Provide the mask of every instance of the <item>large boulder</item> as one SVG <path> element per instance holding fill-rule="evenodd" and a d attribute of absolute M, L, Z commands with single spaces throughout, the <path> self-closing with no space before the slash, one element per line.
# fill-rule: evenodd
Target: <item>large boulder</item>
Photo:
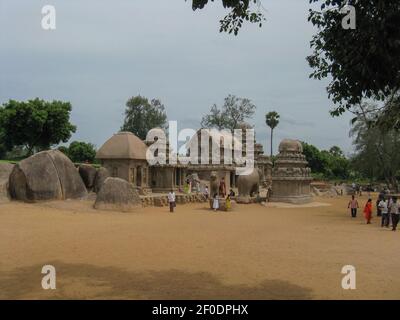
<path fill-rule="evenodd" d="M 136 209 L 142 206 L 142 203 L 138 193 L 130 183 L 125 180 L 118 178 L 112 178 L 110 177 L 106 179 L 97 196 L 94 206 L 95 209 L 106 210 L 119 211 L 128 212 Z"/>
<path fill-rule="evenodd" d="M 94 186 L 93 191 L 96 193 L 98 193 L 103 185 L 105 181 L 110 175 L 109 171 L 105 168 L 103 167 L 101 167 L 97 170 L 94 182 Z"/>
<path fill-rule="evenodd" d="M 58 150 L 45 151 L 40 152 L 18 163 L 14 168 L 10 176 L 10 193 L 12 198 L 19 200 L 27 201 L 31 202 L 43 200 L 60 200 L 81 198 L 87 196 L 87 191 L 83 182 L 79 174 L 71 160 Z"/>
<path fill-rule="evenodd" d="M 80 164 L 78 170 L 80 175 L 88 191 L 90 191 L 93 189 L 97 172 L 96 168 L 93 167 L 93 166 L 86 164 Z"/>
<path fill-rule="evenodd" d="M 9 178 L 12 171 L 14 167 L 14 165 L 9 163 L 0 163 L 0 203 L 3 202 L 8 202 L 9 200 Z"/>

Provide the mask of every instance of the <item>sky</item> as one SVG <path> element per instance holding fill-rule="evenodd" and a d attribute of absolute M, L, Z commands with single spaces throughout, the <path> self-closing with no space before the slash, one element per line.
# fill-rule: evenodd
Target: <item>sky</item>
<path fill-rule="evenodd" d="M 316 30 L 307 20 L 309 0 L 262 0 L 266 20 L 261 28 L 246 23 L 237 37 L 219 32 L 219 21 L 227 12 L 218 1 L 201 10 L 193 11 L 189 0 L 63 0 L 0 0 L 0 105 L 11 99 L 26 100 L 38 97 L 43 99 L 70 101 L 73 107 L 70 121 L 78 127 L 71 140 L 93 142 L 98 148 L 114 133 L 118 132 L 123 122 L 126 100 L 138 94 L 151 98 L 159 98 L 165 106 L 169 120 L 178 120 L 178 129 L 199 128 L 201 119 L 215 102 L 220 107 L 228 94 L 251 99 L 257 107 L 256 115 L 249 122 L 255 126 L 257 141 L 263 144 L 268 155 L 270 146 L 270 132 L 265 123 L 265 113 L 276 110 L 281 116 L 280 125 L 274 130 L 274 151 L 276 151 L 280 140 L 287 138 L 300 139 L 325 150 L 336 144 L 348 154 L 352 151 L 349 129 L 350 114 L 334 119 L 329 114 L 332 105 L 327 97 L 326 88 L 328 81 L 309 79 L 310 70 L 305 57 L 311 53 L 309 42 Z M 52 4 L 56 10 L 56 30 L 44 30 L 41 25 L 43 5 Z"/>

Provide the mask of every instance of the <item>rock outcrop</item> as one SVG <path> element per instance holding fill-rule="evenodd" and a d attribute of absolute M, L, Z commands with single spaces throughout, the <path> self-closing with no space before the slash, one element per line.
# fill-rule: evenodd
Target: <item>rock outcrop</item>
<path fill-rule="evenodd" d="M 97 194 L 100 190 L 105 181 L 110 175 L 109 171 L 105 168 L 103 167 L 101 167 L 97 170 L 94 182 L 94 186 L 93 191 Z"/>
<path fill-rule="evenodd" d="M 135 210 L 137 208 L 142 206 L 142 203 L 138 193 L 130 183 L 125 180 L 118 178 L 114 178 L 109 177 L 105 181 L 98 194 L 94 206 L 95 209 L 103 210 L 107 210 L 127 212 Z"/>
<path fill-rule="evenodd" d="M 43 200 L 60 200 L 81 198 L 87 196 L 87 191 L 83 182 L 79 174 L 71 160 L 61 152 L 57 150 L 50 150 L 41 152 L 21 161 L 14 167 L 10 177 L 10 194 L 13 199 L 33 202 Z"/>
<path fill-rule="evenodd" d="M 0 203 L 3 202 L 8 202 L 10 197 L 9 192 L 9 178 L 12 171 L 14 167 L 14 165 L 9 163 L 0 163 Z"/>
<path fill-rule="evenodd" d="M 78 170 L 80 175 L 88 191 L 91 191 L 94 187 L 95 179 L 97 174 L 97 170 L 93 166 L 86 164 L 80 164 Z"/>

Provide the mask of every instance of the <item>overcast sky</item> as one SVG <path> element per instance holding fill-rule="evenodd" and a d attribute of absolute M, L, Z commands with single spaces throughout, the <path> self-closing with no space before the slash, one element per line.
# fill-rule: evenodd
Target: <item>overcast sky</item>
<path fill-rule="evenodd" d="M 329 115 L 330 103 L 325 89 L 327 82 L 309 79 L 310 69 L 305 59 L 310 53 L 309 42 L 315 30 L 307 20 L 309 0 L 263 0 L 267 20 L 262 28 L 245 24 L 237 37 L 219 33 L 219 21 L 226 13 L 219 2 L 210 4 L 203 10 L 192 12 L 190 0 L 79 0 L 0 0 L 0 104 L 12 99 L 23 100 L 38 97 L 49 100 L 58 99 L 72 102 L 72 121 L 78 128 L 71 140 L 91 141 L 98 147 L 121 127 L 126 99 L 139 93 L 149 98 L 159 98 L 165 104 L 169 120 L 177 120 L 180 129 L 188 127 L 198 129 L 201 118 L 213 104 L 222 105 L 224 97 L 231 94 L 251 99 L 257 107 L 256 115 L 251 123 L 255 125 L 257 140 L 269 149 L 269 131 L 265 124 L 265 112 L 275 110 L 281 114 L 281 122 L 276 130 L 274 148 L 282 138 L 296 138 L 326 149 L 337 144 L 347 152 L 351 152 L 351 141 L 348 135 L 350 117 L 333 118 Z M 41 8 L 47 4 L 55 5 L 57 17 L 56 31 L 46 31 L 41 28 Z"/>

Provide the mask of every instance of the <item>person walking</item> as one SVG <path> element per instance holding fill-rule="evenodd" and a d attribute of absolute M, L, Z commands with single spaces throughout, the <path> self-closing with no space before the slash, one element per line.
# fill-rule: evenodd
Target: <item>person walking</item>
<path fill-rule="evenodd" d="M 213 210 L 216 211 L 219 209 L 219 200 L 218 195 L 219 194 L 215 193 L 213 199 Z"/>
<path fill-rule="evenodd" d="M 398 200 L 397 202 L 397 197 L 393 197 L 392 202 L 390 207 L 390 211 L 392 220 L 392 231 L 396 231 L 400 216 L 399 207 Z"/>
<path fill-rule="evenodd" d="M 356 218 L 357 214 L 357 210 L 359 207 L 358 201 L 356 200 L 354 195 L 352 195 L 352 199 L 349 201 L 348 205 L 348 209 L 351 209 L 351 214 L 352 218 Z"/>
<path fill-rule="evenodd" d="M 379 204 L 380 204 L 383 198 L 381 194 L 380 194 L 376 202 L 376 206 L 377 216 L 380 217 L 382 216 L 382 212 L 381 208 Z"/>
<path fill-rule="evenodd" d="M 383 197 L 382 196 L 378 206 L 382 216 L 381 223 L 381 227 L 384 227 L 384 225 L 387 229 L 389 226 L 389 222 L 390 220 L 389 215 L 388 200 L 387 200 Z"/>
<path fill-rule="evenodd" d="M 170 212 L 174 212 L 174 208 L 176 207 L 176 198 L 175 193 L 172 189 L 168 194 L 168 200 L 169 204 Z"/>
<path fill-rule="evenodd" d="M 365 218 L 367 222 L 367 224 L 371 224 L 372 214 L 372 200 L 373 199 L 369 198 L 364 208 L 364 212 Z"/>

